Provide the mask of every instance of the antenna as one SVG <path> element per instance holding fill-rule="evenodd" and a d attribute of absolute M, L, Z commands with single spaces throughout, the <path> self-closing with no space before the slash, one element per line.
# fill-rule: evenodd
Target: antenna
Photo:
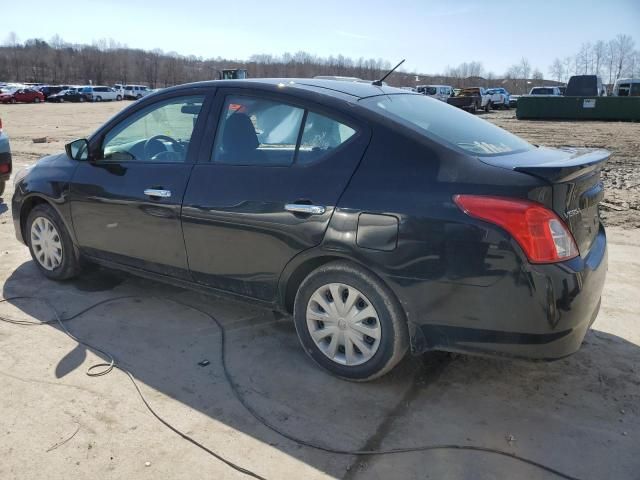
<path fill-rule="evenodd" d="M 383 81 L 405 62 L 405 59 L 403 59 L 393 68 L 380 79 L 373 82 L 372 81 L 372 85 L 381 87 L 383 85 Z"/>

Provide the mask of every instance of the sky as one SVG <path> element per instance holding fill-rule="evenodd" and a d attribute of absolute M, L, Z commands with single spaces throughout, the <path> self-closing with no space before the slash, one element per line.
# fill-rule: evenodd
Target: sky
<path fill-rule="evenodd" d="M 393 64 L 406 57 L 403 70 L 424 73 L 437 73 L 466 61 L 481 61 L 485 70 L 500 76 L 523 56 L 546 75 L 554 58 L 576 54 L 583 42 L 612 39 L 619 33 L 631 35 L 640 50 L 640 0 L 539 0 L 533 1 L 421 0 L 316 0 L 311 2 L 284 0 L 207 1 L 203 0 L 86 0 L 72 7 L 52 7 L 51 1 L 29 0 L 29 8 L 13 8 L 9 17 L 1 21 L 0 41 L 4 41 L 12 30 L 21 41 L 35 37 L 49 40 L 55 33 L 71 43 L 87 43 L 104 38 L 111 38 L 132 48 L 159 49 L 207 58 L 216 57 L 244 59 L 255 53 L 279 54 L 303 50 L 321 56 L 342 55 L 354 58 L 382 58 Z"/>

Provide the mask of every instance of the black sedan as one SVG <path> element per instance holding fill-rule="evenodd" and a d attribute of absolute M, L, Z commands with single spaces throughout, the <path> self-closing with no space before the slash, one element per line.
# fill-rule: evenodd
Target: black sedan
<path fill-rule="evenodd" d="M 384 86 L 329 80 L 216 81 L 179 86 L 143 98 L 110 120 L 89 138 L 70 143 L 64 153 L 43 158 L 31 170 L 18 173 L 12 209 L 17 237 L 29 247 L 35 264 L 46 277 L 60 281 L 78 275 L 84 260 L 185 286 L 201 288 L 252 300 L 291 313 L 303 348 L 318 364 L 344 379 L 368 380 L 388 372 L 406 353 L 439 350 L 543 359 L 560 358 L 576 351 L 597 314 L 607 266 L 606 236 L 597 210 L 604 193 L 599 171 L 609 156 L 608 151 L 539 148 L 485 121 L 424 95 Z"/>
<path fill-rule="evenodd" d="M 60 103 L 67 102 L 79 102 L 92 101 L 92 97 L 80 92 L 80 90 L 75 88 L 71 89 L 63 90 L 55 94 L 48 96 L 47 99 L 48 102 Z"/>

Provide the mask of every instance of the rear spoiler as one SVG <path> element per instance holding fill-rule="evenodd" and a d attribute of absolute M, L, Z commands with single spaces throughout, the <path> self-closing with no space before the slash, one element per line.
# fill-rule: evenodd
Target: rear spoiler
<path fill-rule="evenodd" d="M 607 162 L 611 155 L 610 151 L 599 149 L 577 148 L 555 148 L 540 147 L 519 154 L 490 157 L 479 157 L 480 160 L 491 165 L 510 169 L 535 176 L 551 183 L 569 182 L 577 178 L 598 170 Z"/>

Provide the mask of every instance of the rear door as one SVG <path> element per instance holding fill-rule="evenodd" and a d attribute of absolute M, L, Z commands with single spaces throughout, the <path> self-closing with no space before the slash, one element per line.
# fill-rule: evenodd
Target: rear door
<path fill-rule="evenodd" d="M 162 274 L 190 279 L 180 221 L 180 211 L 185 189 L 196 157 L 200 126 L 198 120 L 208 94 L 200 89 L 162 97 L 151 104 L 140 105 L 125 117 L 115 121 L 91 141 L 92 161 L 80 162 L 72 180 L 70 197 L 73 223 L 79 246 L 84 253 L 97 258 Z"/>
<path fill-rule="evenodd" d="M 207 129 L 210 141 L 200 156 L 203 161 L 194 167 L 183 204 L 182 216 L 184 236 L 191 272 L 196 281 L 220 289 L 264 300 L 273 300 L 276 295 L 278 279 L 285 266 L 295 255 L 320 243 L 339 199 L 364 153 L 370 137 L 368 128 L 349 117 L 330 111 L 319 105 L 303 103 L 294 97 L 263 93 L 251 93 L 246 89 L 220 89 Z"/>

